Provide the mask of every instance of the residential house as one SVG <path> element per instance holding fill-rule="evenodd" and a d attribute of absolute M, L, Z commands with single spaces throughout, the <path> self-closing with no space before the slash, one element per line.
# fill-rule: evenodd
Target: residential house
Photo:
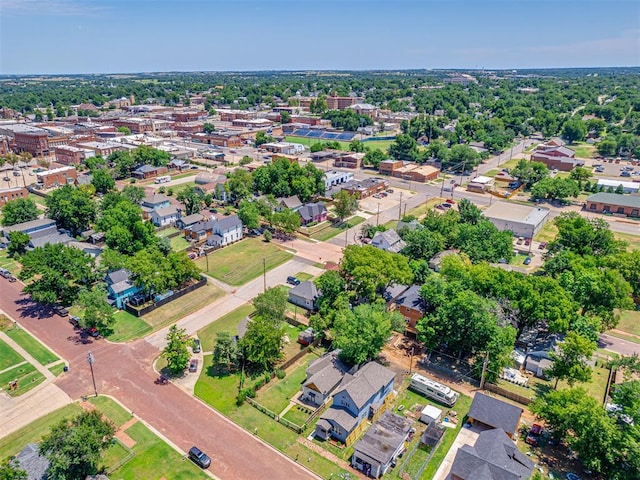
<path fill-rule="evenodd" d="M 390 411 L 385 411 L 354 446 L 354 451 L 351 461 L 351 466 L 359 470 L 369 477 L 378 478 L 385 474 L 394 463 L 403 450 L 412 427 L 413 422 L 406 417 L 395 414 Z"/>
<path fill-rule="evenodd" d="M 347 366 L 339 357 L 340 350 L 333 350 L 310 363 L 306 371 L 306 378 L 302 385 L 302 391 L 300 397 L 300 401 L 310 404 L 315 407 L 319 407 L 325 403 L 333 392 L 339 385 L 347 373 L 353 373 L 357 368 Z"/>
<path fill-rule="evenodd" d="M 120 269 L 115 271 L 108 273 L 105 278 L 107 285 L 108 296 L 107 301 L 112 305 L 120 309 L 123 309 L 125 304 L 128 299 L 141 291 L 141 288 L 134 285 L 130 278 L 131 272 L 125 269 Z"/>
<path fill-rule="evenodd" d="M 145 179 L 152 178 L 166 174 L 168 171 L 167 167 L 163 166 L 142 165 L 134 170 L 132 173 L 132 176 L 138 179 Z"/>
<path fill-rule="evenodd" d="M 205 217 L 201 213 L 196 213 L 187 216 L 183 216 L 177 219 L 175 224 L 176 228 L 183 230 L 187 229 L 187 228 L 191 227 L 197 223 L 203 221 Z"/>
<path fill-rule="evenodd" d="M 185 227 L 184 230 L 184 234 L 187 240 L 201 241 L 206 239 L 213 234 L 215 224 L 217 223 L 217 219 L 215 217 L 212 217 L 208 220 L 204 219 Z"/>
<path fill-rule="evenodd" d="M 157 227 L 162 227 L 171 225 L 175 223 L 181 216 L 181 211 L 171 204 L 170 206 L 157 209 L 153 210 L 150 215 L 150 218 L 153 224 Z"/>
<path fill-rule="evenodd" d="M 228 197 L 225 188 L 225 184 L 228 180 L 227 175 L 222 175 L 206 173 L 196 175 L 195 184 L 196 182 L 195 190 L 204 195 L 211 194 L 215 198 L 223 202 L 228 202 Z"/>
<path fill-rule="evenodd" d="M 237 215 L 232 215 L 218 220 L 213 227 L 213 233 L 207 240 L 208 245 L 216 247 L 221 247 L 237 241 L 241 240 L 243 236 L 243 223 Z"/>
<path fill-rule="evenodd" d="M 457 450 L 450 472 L 450 480 L 475 480 L 479 479 L 494 480 L 526 480 L 530 478 L 535 465 L 526 455 L 520 452 L 504 430 L 497 428 L 481 432 L 473 445 L 464 445 Z"/>
<path fill-rule="evenodd" d="M 387 368 L 375 362 L 369 362 L 356 372 L 345 376 L 333 396 L 333 404 L 320 417 L 314 432 L 318 438 L 326 440 L 330 437 L 349 445 L 357 438 L 364 428 L 366 421 L 375 421 L 388 406 L 391 401 L 394 384 L 395 373 Z"/>
<path fill-rule="evenodd" d="M 504 431 L 509 437 L 513 439 L 517 432 L 518 427 L 523 410 L 522 408 L 516 406 L 480 392 L 476 392 L 468 414 L 469 423 L 476 425 L 479 424 Z"/>
<path fill-rule="evenodd" d="M 60 231 L 56 229 L 49 229 L 51 230 L 41 231 L 36 233 L 30 234 L 30 240 L 27 246 L 32 249 L 34 248 L 41 247 L 47 244 L 53 245 L 61 243 L 66 244 L 71 242 L 75 239 L 69 235 L 66 231 Z"/>
<path fill-rule="evenodd" d="M 425 300 L 420 296 L 421 286 L 414 284 L 397 297 L 393 303 L 392 309 L 398 311 L 404 317 L 406 324 L 405 334 L 406 333 L 417 336 L 416 323 L 424 317 L 426 309 Z"/>
<path fill-rule="evenodd" d="M 315 309 L 315 302 L 319 296 L 319 293 L 313 281 L 304 281 L 289 290 L 288 295 L 289 302 L 299 306 L 307 310 L 312 311 Z"/>
<path fill-rule="evenodd" d="M 47 218 L 43 218 L 4 227 L 2 229 L 2 233 L 5 238 L 8 238 L 9 234 L 14 231 L 19 231 L 27 234 L 30 236 L 42 234 L 48 234 L 53 232 L 57 232 L 57 226 L 54 220 Z"/>
<path fill-rule="evenodd" d="M 294 195 L 289 197 L 283 197 L 276 199 L 277 203 L 276 211 L 281 211 L 286 209 L 290 209 L 294 211 L 298 211 L 303 205 L 298 196 Z"/>
<path fill-rule="evenodd" d="M 389 230 L 376 232 L 371 242 L 371 245 L 379 249 L 394 253 L 398 253 L 406 246 L 406 242 L 403 241 L 395 230 L 391 229 Z"/>
<path fill-rule="evenodd" d="M 11 460 L 11 464 L 24 471 L 27 475 L 26 480 L 44 480 L 48 478 L 47 472 L 49 468 L 50 463 L 46 456 L 40 454 L 39 447 L 36 443 L 29 443 Z"/>
<path fill-rule="evenodd" d="M 545 334 L 539 335 L 527 344 L 523 365 L 524 370 L 532 373 L 539 378 L 547 378 L 544 372 L 552 366 L 553 362 L 550 355 L 551 352 L 557 352 L 558 344 L 561 340 L 561 336 L 557 334 Z"/>
<path fill-rule="evenodd" d="M 451 255 L 455 255 L 459 253 L 458 250 L 453 249 L 449 249 L 438 253 L 431 258 L 428 263 L 429 268 L 437 272 L 441 271 L 440 270 L 443 259 Z"/>
<path fill-rule="evenodd" d="M 163 194 L 157 193 L 153 194 L 143 198 L 141 206 L 142 212 L 142 216 L 144 219 L 148 219 L 151 217 L 151 213 L 155 210 L 167 208 L 171 205 L 169 198 Z"/>
<path fill-rule="evenodd" d="M 326 221 L 328 212 L 324 204 L 320 202 L 316 203 L 309 203 L 305 204 L 301 207 L 297 211 L 301 218 L 301 225 L 307 225 L 314 222 L 319 223 Z"/>

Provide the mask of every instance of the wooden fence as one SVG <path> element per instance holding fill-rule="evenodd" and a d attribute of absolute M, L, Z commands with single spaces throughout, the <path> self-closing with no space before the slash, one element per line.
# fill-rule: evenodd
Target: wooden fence
<path fill-rule="evenodd" d="M 289 367 L 297 362 L 301 358 L 309 352 L 311 348 L 317 347 L 320 344 L 321 340 L 320 338 L 316 338 L 311 344 L 304 348 L 302 350 L 279 366 L 279 368 L 285 370 Z"/>
<path fill-rule="evenodd" d="M 159 307 L 179 298 L 207 284 L 207 279 L 202 275 L 198 282 L 176 292 L 170 296 L 139 309 L 132 307 L 129 303 L 125 303 L 125 310 L 135 316 L 140 317 L 154 310 Z"/>
<path fill-rule="evenodd" d="M 493 384 L 487 382 L 484 386 L 485 389 L 492 392 L 509 399 L 526 406 L 530 404 L 532 401 L 530 398 L 523 396 Z"/>

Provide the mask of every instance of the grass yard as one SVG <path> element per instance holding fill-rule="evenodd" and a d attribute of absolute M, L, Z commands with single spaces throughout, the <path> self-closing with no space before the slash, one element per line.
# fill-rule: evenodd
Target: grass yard
<path fill-rule="evenodd" d="M 27 332 L 16 325 L 15 327 L 11 328 L 6 331 L 7 335 L 12 339 L 32 356 L 42 365 L 45 366 L 58 360 L 59 358 Z"/>
<path fill-rule="evenodd" d="M 0 371 L 1 371 L 25 361 L 26 360 L 4 341 L 0 339 Z"/>
<path fill-rule="evenodd" d="M 588 159 L 592 158 L 595 151 L 596 150 L 594 145 L 587 144 L 586 142 L 578 142 L 574 144 L 567 145 L 567 147 L 575 151 L 575 157 L 577 158 Z"/>
<path fill-rule="evenodd" d="M 517 254 L 519 255 L 514 255 L 511 259 L 509 263 L 510 265 L 517 266 L 526 267 L 523 263 L 524 259 L 530 255 L 524 254 Z"/>
<path fill-rule="evenodd" d="M 354 216 L 349 219 L 345 222 L 336 226 L 332 225 L 325 228 L 311 235 L 311 239 L 312 238 L 319 241 L 326 241 L 344 232 L 346 228 L 350 228 L 355 226 L 365 221 L 365 218 L 358 216 Z"/>
<path fill-rule="evenodd" d="M 619 311 L 620 316 L 620 320 L 616 328 L 617 329 L 631 334 L 640 336 L 640 311 L 627 310 Z"/>
<path fill-rule="evenodd" d="M 99 465 L 103 468 L 108 470 L 110 466 L 120 465 L 128 459 L 126 458 L 133 454 L 120 442 L 117 438 L 103 453 L 101 457 Z"/>
<path fill-rule="evenodd" d="M 15 275 L 18 273 L 21 268 L 19 264 L 14 259 L 9 257 L 6 249 L 0 249 L 0 268 L 4 268 L 8 270 Z"/>
<path fill-rule="evenodd" d="M 237 335 L 237 326 L 241 321 L 255 310 L 252 304 L 247 304 L 241 306 L 224 316 L 214 321 L 204 328 L 198 331 L 198 338 L 200 339 L 203 351 L 207 352 L 212 351 L 217 333 L 226 331 L 233 335 Z"/>
<path fill-rule="evenodd" d="M 204 367 L 195 386 L 195 396 L 201 399 L 208 404 L 225 415 L 229 415 L 238 408 L 236 405 L 236 399 L 240 378 L 240 374 L 220 374 L 214 371 L 212 365 L 212 355 L 205 355 L 203 361 Z"/>
<path fill-rule="evenodd" d="M 9 369 L 0 374 L 0 387 L 5 388 L 6 391 L 10 396 L 15 397 L 19 396 L 29 391 L 34 388 L 45 380 L 45 378 L 31 363 L 26 363 Z M 8 386 L 9 382 L 17 379 L 18 383 L 18 388 L 15 390 L 9 390 Z"/>
<path fill-rule="evenodd" d="M 116 402 L 105 396 L 100 396 L 96 397 L 91 397 L 88 401 L 91 403 L 107 417 L 118 427 L 123 425 L 132 418 L 131 413 L 126 410 Z"/>
<path fill-rule="evenodd" d="M 33 200 L 36 204 L 42 207 L 46 207 L 45 202 L 45 198 L 35 194 L 31 193 L 28 194 L 28 199 L 29 199 Z"/>
<path fill-rule="evenodd" d="M 263 259 L 266 259 L 266 269 L 270 270 L 289 260 L 293 255 L 280 249 L 274 244 L 270 242 L 264 242 L 261 238 L 252 237 L 223 248 L 209 255 L 208 260 L 209 269 L 207 272 L 207 258 L 201 257 L 196 262 L 198 267 L 213 277 L 230 285 L 239 286 L 262 275 L 263 271 Z"/>
<path fill-rule="evenodd" d="M 624 241 L 628 243 L 627 249 L 630 251 L 636 250 L 640 250 L 640 236 L 628 234 L 623 233 L 613 232 L 615 239 Z"/>
<path fill-rule="evenodd" d="M 185 239 L 183 235 L 179 235 L 169 239 L 169 240 L 172 250 L 176 252 L 184 250 L 190 245 L 189 241 Z"/>
<path fill-rule="evenodd" d="M 317 143 L 330 142 L 336 142 L 340 144 L 340 149 L 347 151 L 349 150 L 349 142 L 330 140 L 325 139 L 311 138 L 292 136 L 286 136 L 285 139 L 286 142 L 298 143 L 309 147 L 313 144 Z"/>
<path fill-rule="evenodd" d="M 58 363 L 48 368 L 48 369 L 53 375 L 58 376 L 64 371 L 65 363 Z"/>
<path fill-rule="evenodd" d="M 318 358 L 315 354 L 310 357 L 306 355 L 292 367 L 287 370 L 287 375 L 282 380 L 275 378 L 259 391 L 255 400 L 269 409 L 278 414 L 288 405 L 291 398 L 300 390 L 300 386 L 306 377 L 306 369 L 311 361 Z"/>
<path fill-rule="evenodd" d="M 115 320 L 112 326 L 112 333 L 106 337 L 109 340 L 115 342 L 123 342 L 142 337 L 149 333 L 153 330 L 152 326 L 147 323 L 144 319 L 133 315 L 124 310 L 118 310 L 114 316 Z"/>
<path fill-rule="evenodd" d="M 48 433 L 51 426 L 58 423 L 63 419 L 72 417 L 82 412 L 81 408 L 76 402 L 66 406 L 52 412 L 34 421 L 18 430 L 4 437 L 0 438 L 0 461 L 16 454 L 29 443 L 34 442 L 38 442 L 44 435 Z"/>
<path fill-rule="evenodd" d="M 553 241 L 556 237 L 558 233 L 558 230 L 553 221 L 548 221 L 538 232 L 534 237 L 534 241 L 540 242 L 544 241 L 549 242 Z"/>
<path fill-rule="evenodd" d="M 172 234 L 178 233 L 180 231 L 176 228 L 174 227 L 170 227 L 165 229 L 159 230 L 156 231 L 156 235 L 161 238 L 163 238 L 167 237 Z"/>
<path fill-rule="evenodd" d="M 225 293 L 220 289 L 212 284 L 208 284 L 173 301 L 154 310 L 143 317 L 145 322 L 151 325 L 152 329 L 156 330 L 176 322 L 178 320 L 202 308 L 220 298 Z"/>
<path fill-rule="evenodd" d="M 613 331 L 608 331 L 607 334 L 627 341 L 634 343 L 640 344 L 640 338 L 639 338 L 635 336 L 627 335 Z"/>
<path fill-rule="evenodd" d="M 301 281 L 308 281 L 313 279 L 313 275 L 303 272 L 298 272 L 295 276 Z"/>
<path fill-rule="evenodd" d="M 394 141 L 388 140 L 370 140 L 372 141 L 363 142 L 363 144 L 373 150 L 378 149 L 384 152 L 386 154 L 388 150 L 390 145 L 394 143 Z"/>
<path fill-rule="evenodd" d="M 284 418 L 298 426 L 303 426 L 306 421 L 310 415 L 307 411 L 303 410 L 299 405 L 294 405 L 284 416 Z"/>

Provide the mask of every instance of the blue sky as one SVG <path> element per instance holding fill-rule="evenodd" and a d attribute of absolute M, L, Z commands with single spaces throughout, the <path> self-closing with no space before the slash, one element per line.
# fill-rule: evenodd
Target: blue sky
<path fill-rule="evenodd" d="M 169 0 L 0 0 L 0 74 L 27 73 L 105 73 L 162 71 L 288 70 L 446 68 L 523 68 L 640 65 L 640 0 L 507 0 L 495 1 L 473 0 Z"/>

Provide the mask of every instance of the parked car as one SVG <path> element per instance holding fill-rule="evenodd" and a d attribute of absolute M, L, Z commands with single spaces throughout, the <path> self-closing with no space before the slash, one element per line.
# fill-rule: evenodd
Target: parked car
<path fill-rule="evenodd" d="M 525 440 L 526 443 L 531 445 L 536 446 L 540 445 L 544 429 L 540 424 L 534 423 L 531 428 Z"/>
<path fill-rule="evenodd" d="M 539 245 L 539 249 L 545 249 L 547 246 L 547 242 L 541 242 Z"/>
<path fill-rule="evenodd" d="M 526 257 L 523 262 L 524 265 L 529 265 L 531 263 L 531 259 L 530 257 Z"/>
<path fill-rule="evenodd" d="M 14 170 L 13 173 L 14 176 L 19 176 L 21 175 L 20 171 L 18 171 Z"/>
<path fill-rule="evenodd" d="M 517 242 L 515 242 L 519 245 L 521 245 L 524 241 L 524 237 L 518 237 Z"/>
<path fill-rule="evenodd" d="M 288 276 L 286 281 L 289 284 L 296 286 L 300 284 L 300 280 L 297 278 L 293 276 Z"/>
<path fill-rule="evenodd" d="M 193 373 L 197 372 L 198 364 L 198 360 L 196 359 L 192 359 L 190 362 L 189 366 L 188 368 L 189 372 Z"/>
<path fill-rule="evenodd" d="M 445 203 L 441 204 L 441 205 L 443 209 L 448 209 L 452 207 L 453 206 L 449 203 Z"/>
<path fill-rule="evenodd" d="M 209 467 L 211 463 L 211 459 L 203 452 L 197 447 L 194 446 L 190 448 L 188 453 L 188 457 L 197 465 L 202 468 L 205 469 Z"/>
<path fill-rule="evenodd" d="M 130 303 L 135 306 L 139 306 L 143 304 L 145 301 L 145 296 L 143 295 L 133 295 L 129 301 L 129 303 Z"/>
<path fill-rule="evenodd" d="M 0 269 L 0 276 L 4 277 L 5 278 L 10 282 L 12 283 L 16 281 L 16 279 L 7 269 L 1 268 Z"/>
<path fill-rule="evenodd" d="M 64 317 L 68 316 L 68 310 L 64 307 L 59 305 L 55 305 L 53 308 L 54 313 L 62 317 Z"/>
<path fill-rule="evenodd" d="M 71 323 L 74 328 L 79 328 L 80 324 L 80 318 L 76 316 L 70 316 L 69 319 L 69 323 Z"/>
<path fill-rule="evenodd" d="M 92 327 L 88 329 L 87 328 L 87 332 L 91 337 L 98 338 L 100 337 L 100 334 L 96 327 Z"/>
<path fill-rule="evenodd" d="M 392 189 L 387 189 L 387 193 L 391 193 L 390 194 L 394 193 L 394 190 Z"/>
<path fill-rule="evenodd" d="M 524 244 L 527 246 L 529 246 L 531 242 L 531 239 L 530 238 L 526 238 Z"/>
<path fill-rule="evenodd" d="M 11 179 L 7 176 L 5 176 L 4 178 L 3 176 L 3 181 L 9 182 L 10 180 Z"/>
<path fill-rule="evenodd" d="M 195 338 L 193 341 L 192 349 L 193 353 L 199 353 L 201 350 L 201 344 L 199 339 Z"/>
<path fill-rule="evenodd" d="M 628 171 L 622 171 L 620 174 L 620 176 L 625 177 L 630 177 L 631 175 L 632 174 Z"/>
<path fill-rule="evenodd" d="M 455 204 L 455 200 L 454 200 L 450 198 L 448 199 L 447 200 L 446 198 L 445 203 L 450 204 Z"/>

